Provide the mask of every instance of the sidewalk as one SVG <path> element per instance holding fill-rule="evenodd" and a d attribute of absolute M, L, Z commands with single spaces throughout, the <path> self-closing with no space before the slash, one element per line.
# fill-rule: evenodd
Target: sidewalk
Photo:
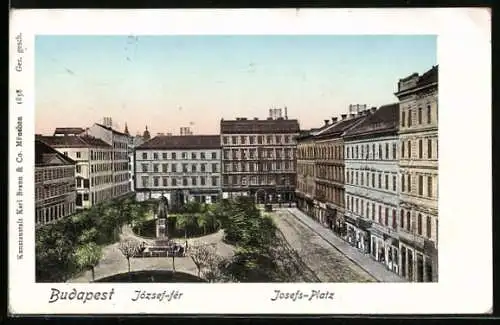
<path fill-rule="evenodd" d="M 285 210 L 323 238 L 326 241 L 337 249 L 348 258 L 374 277 L 378 282 L 405 282 L 407 281 L 394 273 L 388 270 L 381 264 L 373 260 L 367 255 L 362 254 L 358 250 L 339 238 L 328 229 L 324 227 L 296 208 L 288 208 L 283 210 Z"/>

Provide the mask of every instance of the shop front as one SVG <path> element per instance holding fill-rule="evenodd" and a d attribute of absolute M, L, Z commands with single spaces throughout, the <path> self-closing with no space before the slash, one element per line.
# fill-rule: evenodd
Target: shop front
<path fill-rule="evenodd" d="M 326 217 L 327 225 L 329 229 L 334 230 L 336 224 L 337 214 L 337 209 L 333 207 L 329 204 L 327 204 L 326 207 Z"/>
<path fill-rule="evenodd" d="M 370 222 L 366 220 L 359 218 L 355 219 L 349 216 L 345 216 L 346 226 L 346 241 L 352 246 L 364 253 L 369 253 L 370 249 L 369 242 L 370 235 L 368 230 L 370 226 Z"/>
<path fill-rule="evenodd" d="M 385 243 L 384 241 L 385 247 L 385 255 L 386 265 L 388 269 L 397 274 L 399 274 L 399 242 L 398 240 L 387 235 L 385 235 Z"/>
<path fill-rule="evenodd" d="M 419 237 L 418 240 L 409 241 L 404 239 L 400 240 L 401 263 L 400 264 L 400 275 L 409 281 L 414 282 L 437 282 L 438 278 L 437 261 L 437 251 L 433 242 Z"/>

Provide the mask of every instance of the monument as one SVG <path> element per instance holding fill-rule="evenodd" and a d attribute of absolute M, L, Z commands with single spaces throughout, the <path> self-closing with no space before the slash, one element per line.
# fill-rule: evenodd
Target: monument
<path fill-rule="evenodd" d="M 167 237 L 168 233 L 168 220 L 167 222 L 168 214 L 168 199 L 164 196 L 162 195 L 159 200 L 159 202 L 156 217 L 156 237 L 159 238 L 163 238 Z"/>

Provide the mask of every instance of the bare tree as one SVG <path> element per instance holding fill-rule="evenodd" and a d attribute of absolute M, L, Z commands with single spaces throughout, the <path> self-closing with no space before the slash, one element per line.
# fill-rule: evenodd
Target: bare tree
<path fill-rule="evenodd" d="M 201 273 L 202 269 L 210 265 L 210 263 L 213 263 L 214 257 L 216 254 L 216 250 L 213 244 L 212 245 L 204 243 L 197 242 L 190 246 L 188 255 L 190 256 L 197 268 L 198 272 L 198 277 L 201 277 Z"/>
<path fill-rule="evenodd" d="M 130 258 L 136 255 L 141 250 L 142 246 L 139 242 L 133 239 L 127 239 L 122 241 L 121 241 L 119 245 L 119 249 L 124 256 L 127 260 L 128 266 L 128 271 L 130 274 Z"/>

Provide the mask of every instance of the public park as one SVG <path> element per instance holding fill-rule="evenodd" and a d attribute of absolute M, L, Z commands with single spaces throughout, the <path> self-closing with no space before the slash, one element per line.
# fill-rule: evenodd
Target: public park
<path fill-rule="evenodd" d="M 337 248 L 315 226 L 314 221 L 298 214 L 298 209 L 285 206 L 257 205 L 253 198 L 244 196 L 208 204 L 188 202 L 176 207 L 169 206 L 168 200 L 163 197 L 140 202 L 130 197 L 105 203 L 37 229 L 36 238 L 36 282 L 190 282 L 211 283 L 234 282 L 369 282 L 384 281 L 383 274 L 379 277 L 363 267 L 363 261 L 354 261 L 349 256 L 349 244 L 336 242 Z"/>

